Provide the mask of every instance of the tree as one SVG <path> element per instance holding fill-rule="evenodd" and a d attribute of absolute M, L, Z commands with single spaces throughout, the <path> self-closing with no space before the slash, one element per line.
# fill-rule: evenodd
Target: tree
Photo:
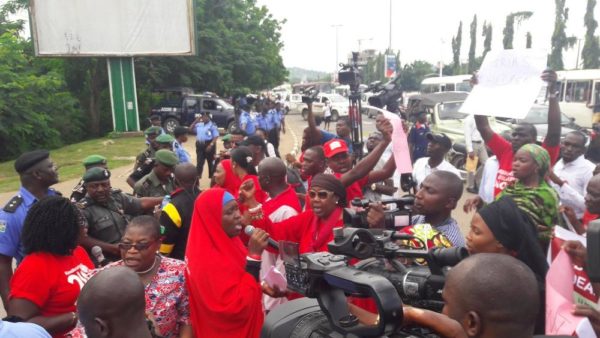
<path fill-rule="evenodd" d="M 526 48 L 528 49 L 532 48 L 532 36 L 531 32 L 527 32 L 526 35 Z"/>
<path fill-rule="evenodd" d="M 564 70 L 564 64 L 562 58 L 562 51 L 572 48 L 577 41 L 576 37 L 567 37 L 565 32 L 566 24 L 568 17 L 568 8 L 565 8 L 565 0 L 555 0 L 555 25 L 551 41 L 551 53 L 549 56 L 549 66 L 555 70 Z"/>
<path fill-rule="evenodd" d="M 493 32 L 491 23 L 487 23 L 485 21 L 482 30 L 482 35 L 484 38 L 484 50 L 482 55 L 483 59 L 487 53 L 491 50 L 492 34 Z"/>
<path fill-rule="evenodd" d="M 460 64 L 460 54 L 462 39 L 462 21 L 460 21 L 459 27 L 457 33 L 457 35 L 452 38 L 453 63 L 453 66 L 454 74 L 460 74 L 461 65 Z"/>
<path fill-rule="evenodd" d="M 515 28 L 515 22 L 517 26 L 525 20 L 529 19 L 534 13 L 530 11 L 522 11 L 520 12 L 516 12 L 509 14 L 506 18 L 506 23 L 505 27 L 503 31 L 503 43 L 504 49 L 512 49 L 513 47 L 514 32 Z"/>
<path fill-rule="evenodd" d="M 406 64 L 402 69 L 401 85 L 404 91 L 416 91 L 420 89 L 420 85 L 423 80 L 427 75 L 431 75 L 435 70 L 434 66 L 430 63 L 425 61 L 420 60 L 416 60 L 410 64 Z"/>
<path fill-rule="evenodd" d="M 475 55 L 476 49 L 476 45 L 477 23 L 477 17 L 478 16 L 474 15 L 473 20 L 470 27 L 470 47 L 468 57 L 468 73 L 471 73 L 476 70 L 476 59 Z"/>
<path fill-rule="evenodd" d="M 594 9 L 596 5 L 596 0 L 588 0 L 586 12 L 584 19 L 586 30 L 585 38 L 582 53 L 583 69 L 593 69 L 600 68 L 600 45 L 599 38 L 593 34 L 598 26 L 598 22 L 594 18 Z"/>

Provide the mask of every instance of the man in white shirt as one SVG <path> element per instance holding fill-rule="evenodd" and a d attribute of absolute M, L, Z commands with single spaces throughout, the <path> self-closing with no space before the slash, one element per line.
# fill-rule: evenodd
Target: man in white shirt
<path fill-rule="evenodd" d="M 585 212 L 585 194 L 589 180 L 592 178 L 595 165 L 590 161 L 584 158 L 584 154 L 586 149 L 587 136 L 578 131 L 573 131 L 568 133 L 561 142 L 560 148 L 562 157 L 555 165 L 553 169 L 554 175 L 550 175 L 553 188 L 558 192 L 561 205 L 572 208 L 579 220 Z"/>
<path fill-rule="evenodd" d="M 459 170 L 454 167 L 454 166 L 444 159 L 446 154 L 452 148 L 452 143 L 448 136 L 442 133 L 440 134 L 429 133 L 427 136 L 429 143 L 427 147 L 427 153 L 430 157 L 419 158 L 413 165 L 413 178 L 418 188 L 427 176 L 434 171 L 439 170 L 452 172 L 460 178 L 461 176 Z"/>
<path fill-rule="evenodd" d="M 472 113 L 464 121 L 464 126 L 465 144 L 467 152 L 467 156 L 472 160 L 474 160 L 476 156 L 478 159 L 478 163 L 484 164 L 488 158 L 488 155 L 485 143 L 484 143 L 480 134 L 476 127 L 474 116 Z M 477 186 L 481 181 L 483 166 L 482 164 L 475 172 L 467 171 L 467 191 L 471 193 L 477 193 Z"/>

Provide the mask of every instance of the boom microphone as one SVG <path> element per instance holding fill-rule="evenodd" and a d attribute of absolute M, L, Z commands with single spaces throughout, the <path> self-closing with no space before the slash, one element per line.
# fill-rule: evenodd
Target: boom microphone
<path fill-rule="evenodd" d="M 94 257 L 98 263 L 99 267 L 101 267 L 105 266 L 111 262 L 104 257 L 102 250 L 99 246 L 93 246 L 91 249 L 91 253 Z"/>
<path fill-rule="evenodd" d="M 253 233 L 255 229 L 255 227 L 251 225 L 247 225 L 244 230 L 245 234 L 249 236 L 250 237 Z M 269 237 L 267 240 L 270 247 L 271 246 L 273 248 L 278 250 L 279 248 L 278 244 L 276 241 Z"/>

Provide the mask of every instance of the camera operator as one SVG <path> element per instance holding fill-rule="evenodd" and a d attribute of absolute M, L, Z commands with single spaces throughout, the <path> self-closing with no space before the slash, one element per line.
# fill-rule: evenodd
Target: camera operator
<path fill-rule="evenodd" d="M 349 153 L 353 155 L 353 146 L 351 136 L 351 128 L 350 121 L 346 118 L 339 118 L 336 124 L 336 134 L 330 133 L 330 132 L 319 129 L 316 122 L 313 111 L 312 103 L 308 103 L 307 106 L 308 112 L 307 119 L 309 126 L 308 132 L 311 136 L 311 139 L 318 142 L 318 144 L 323 144 L 330 140 L 335 139 L 341 139 L 347 144 Z"/>
<path fill-rule="evenodd" d="M 465 247 L 465 242 L 457 223 L 451 216 L 452 210 L 454 210 L 462 195 L 463 187 L 461 179 L 453 173 L 445 171 L 435 171 L 426 177 L 416 195 L 413 210 L 417 215 L 413 219 L 411 224 L 430 224 L 433 229 L 441 233 L 456 247 Z M 371 227 L 383 227 L 385 216 L 383 212 L 383 208 L 377 204 L 373 204 L 368 211 L 367 218 Z M 396 223 L 405 221 L 401 216 L 396 218 Z M 406 223 L 396 225 L 407 225 Z"/>
<path fill-rule="evenodd" d="M 470 337 L 503 338 L 507 337 L 516 338 L 532 338 L 539 307 L 538 286 L 537 281 L 532 271 L 522 262 L 508 255 L 492 254 L 479 254 L 467 258 L 451 269 L 447 276 L 442 295 L 445 305 L 441 314 L 431 311 L 408 307 L 404 307 L 404 324 L 414 324 L 426 327 L 435 331 L 443 337 L 463 338 Z"/>

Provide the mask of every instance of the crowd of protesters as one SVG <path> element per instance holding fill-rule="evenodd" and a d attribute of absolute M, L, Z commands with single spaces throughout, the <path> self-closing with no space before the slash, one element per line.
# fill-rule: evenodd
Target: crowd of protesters
<path fill-rule="evenodd" d="M 266 313 L 278 312 L 279 305 L 302 296 L 263 281 L 268 271 L 286 272 L 278 250 L 268 247 L 269 239 L 297 242 L 300 254 L 327 251 L 335 229 L 344 226 L 342 214 L 354 199 L 369 198 L 366 227 L 381 228 L 387 220 L 382 200 L 402 194 L 391 139 L 399 134 L 383 114 L 376 116 L 376 131 L 369 136 L 363 158 L 351 138 L 351 123 L 340 117 L 333 133 L 319 127 L 310 103 L 299 156 L 280 158 L 279 143 L 287 128 L 280 102 L 263 101 L 252 114 L 250 105 L 239 101 L 238 129 L 222 137 L 208 114 L 200 115 L 189 128 L 177 128 L 172 137 L 156 125 L 145 130 L 147 148 L 137 156 L 133 173 L 125 179 L 133 189 L 130 193 L 112 188 L 109 163 L 101 154 L 83 158 L 84 173 L 68 199 L 51 187 L 58 182 L 57 167 L 45 149 L 23 153 L 13 164 L 22 182 L 18 193 L 0 210 L 0 295 L 8 316 L 0 322 L 0 336 L 57 337 L 259 337 Z M 459 206 L 464 188 L 461 172 L 445 159 L 453 143 L 446 134 L 430 132 L 426 114 L 419 114 L 407 137 L 414 172 L 403 178 L 414 184 L 413 218 L 395 217 L 397 228 L 419 239 L 408 244 L 416 248 L 465 247 L 471 256 L 449 271 L 443 294 L 445 305 L 442 314 L 404 306 L 404 322 L 426 326 L 445 337 L 527 337 L 544 333 L 546 275 L 549 269 L 545 254 L 556 227 L 564 227 L 583 235 L 589 223 L 600 216 L 600 177 L 594 164 L 585 158 L 588 136 L 576 130 L 561 138 L 560 111 L 555 93 L 556 73 L 545 70 L 541 77 L 549 86 L 548 133 L 541 144 L 536 144 L 536 130 L 531 124 L 519 123 L 506 138 L 492 131 L 486 116 L 470 116 L 468 155 L 484 159 L 481 176 L 468 176 L 466 202 Z M 596 333 L 600 333 L 600 311 L 582 304 L 572 313 L 589 318 Z M 452 213 L 458 206 L 474 214 L 467 234 L 462 233 Z M 587 258 L 578 243 L 567 242 L 566 251 L 584 267 Z M 351 305 L 350 310 L 363 321 L 378 320 L 366 307 Z M 196 164 L 183 147 L 190 133 L 195 136 Z M 206 165 L 212 183 L 201 190 L 199 181 Z M 243 232 L 246 225 L 255 226 L 250 235 Z"/>

